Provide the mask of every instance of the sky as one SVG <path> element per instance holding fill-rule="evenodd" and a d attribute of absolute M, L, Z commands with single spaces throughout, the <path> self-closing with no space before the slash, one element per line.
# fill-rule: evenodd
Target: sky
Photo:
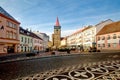
<path fill-rule="evenodd" d="M 18 21 L 22 24 L 19 25 L 21 26 L 25 29 L 27 28 L 32 30 L 33 31 L 40 31 L 40 32 L 48 34 L 51 37 L 53 33 L 54 27 L 56 20 L 57 16 L 59 18 L 59 22 L 61 26 L 61 33 L 62 37 L 68 36 L 77 30 L 85 26 L 91 25 L 95 25 L 102 21 L 109 19 L 111 19 L 114 21 L 119 21 L 120 19 L 120 0 L 0 0 L 0 6 L 4 9 Z"/>

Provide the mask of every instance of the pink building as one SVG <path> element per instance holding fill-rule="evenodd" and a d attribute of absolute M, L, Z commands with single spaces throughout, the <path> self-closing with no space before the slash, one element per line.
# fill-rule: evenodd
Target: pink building
<path fill-rule="evenodd" d="M 97 49 L 104 50 L 120 50 L 120 21 L 116 22 L 114 22 L 105 26 L 100 30 L 96 36 L 97 40 Z"/>
<path fill-rule="evenodd" d="M 39 51 L 43 51 L 43 44 L 42 46 L 43 41 L 40 37 L 33 33 L 32 32 L 33 42 L 33 49 Z"/>
<path fill-rule="evenodd" d="M 19 42 L 20 44 L 19 37 L 19 27 L 20 23 L 17 21 L 9 14 L 2 8 L 0 6 L 0 54 L 5 53 L 14 53 L 19 51 Z"/>

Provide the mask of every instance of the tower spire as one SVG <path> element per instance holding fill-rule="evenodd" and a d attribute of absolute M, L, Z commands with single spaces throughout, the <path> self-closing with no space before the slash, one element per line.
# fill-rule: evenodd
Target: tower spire
<path fill-rule="evenodd" d="M 56 26 L 60 26 L 58 17 L 57 18 L 55 27 Z"/>

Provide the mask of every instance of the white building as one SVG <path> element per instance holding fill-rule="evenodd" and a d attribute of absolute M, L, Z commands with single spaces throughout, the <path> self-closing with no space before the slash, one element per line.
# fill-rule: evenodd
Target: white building
<path fill-rule="evenodd" d="M 32 38 L 31 32 L 30 32 L 26 30 L 21 27 L 20 27 L 19 31 L 20 35 L 20 52 L 29 52 L 33 50 L 33 36 Z"/>
<path fill-rule="evenodd" d="M 83 28 L 81 29 L 80 29 L 75 32 L 67 37 L 67 46 L 70 48 L 75 48 L 81 45 L 83 45 L 83 40 L 82 36 L 83 38 L 82 31 L 84 28 Z"/>
<path fill-rule="evenodd" d="M 68 35 L 67 40 L 67 46 L 73 48 L 78 48 L 82 46 L 84 49 L 85 50 L 89 50 L 90 47 L 96 47 L 96 35 L 104 26 L 108 24 L 113 23 L 113 21 L 109 19 L 104 21 L 103 21 L 94 26 L 90 26 L 92 25 L 83 28 L 77 31 L 70 35 Z"/>
<path fill-rule="evenodd" d="M 82 32 L 83 36 L 83 46 L 85 50 L 89 50 L 90 47 L 94 47 L 96 44 L 96 36 L 95 38 L 96 32 L 96 27 L 94 26 L 90 26 L 86 27 Z"/>
<path fill-rule="evenodd" d="M 47 34 L 39 32 L 40 31 L 35 32 L 33 32 L 43 40 L 42 45 L 44 52 L 46 49 L 47 48 L 48 48 L 49 36 Z"/>

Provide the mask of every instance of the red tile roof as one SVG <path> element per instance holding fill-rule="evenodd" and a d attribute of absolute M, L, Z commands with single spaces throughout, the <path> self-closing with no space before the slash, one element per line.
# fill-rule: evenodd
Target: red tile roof
<path fill-rule="evenodd" d="M 104 26 L 97 34 L 97 35 L 108 34 L 109 33 L 120 32 L 120 21 L 116 22 L 114 22 L 110 24 Z"/>

